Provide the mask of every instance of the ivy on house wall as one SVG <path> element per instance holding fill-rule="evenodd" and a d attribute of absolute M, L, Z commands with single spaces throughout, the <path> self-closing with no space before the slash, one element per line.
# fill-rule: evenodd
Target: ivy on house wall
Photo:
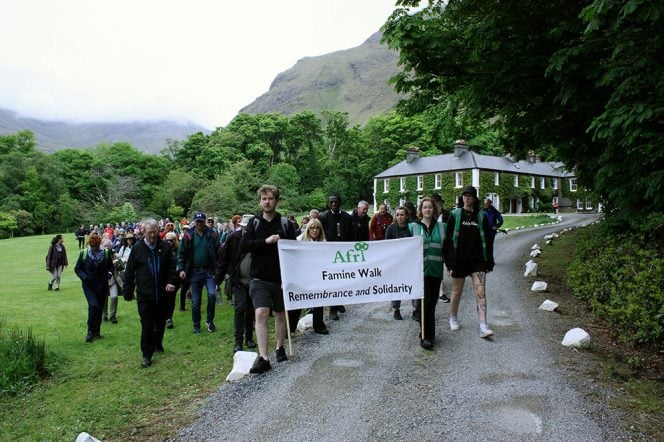
<path fill-rule="evenodd" d="M 597 210 L 596 201 L 592 192 L 579 188 L 574 192 L 570 191 L 569 178 L 559 178 L 559 190 L 553 190 L 553 179 L 545 176 L 545 188 L 541 189 L 540 176 L 535 176 L 535 187 L 531 188 L 531 175 L 505 173 L 499 172 L 499 185 L 495 184 L 495 171 L 480 171 L 480 181 L 479 196 L 482 200 L 486 194 L 493 193 L 499 195 L 500 205 L 498 209 L 502 212 L 509 212 L 511 199 L 517 199 L 526 203 L 522 208 L 523 212 L 542 210 L 549 211 L 555 194 L 570 201 L 569 209 L 576 210 L 576 202 L 579 198 L 583 203 L 584 211 L 586 198 L 592 197 L 593 210 Z M 463 170 L 462 175 L 463 184 L 461 188 L 455 188 L 455 171 L 441 173 L 441 189 L 435 189 L 435 174 L 427 174 L 423 176 L 423 190 L 417 190 L 417 176 L 406 176 L 406 192 L 400 192 L 400 178 L 388 178 L 389 184 L 389 192 L 384 193 L 384 179 L 377 179 L 376 200 L 379 205 L 386 199 L 392 211 L 398 206 L 401 199 L 416 203 L 419 196 L 429 196 L 436 193 L 441 195 L 446 209 L 453 207 L 464 187 L 472 184 L 472 170 Z M 535 197 L 537 201 L 537 207 L 532 207 L 531 197 Z M 518 176 L 518 186 L 514 186 L 514 176 Z"/>

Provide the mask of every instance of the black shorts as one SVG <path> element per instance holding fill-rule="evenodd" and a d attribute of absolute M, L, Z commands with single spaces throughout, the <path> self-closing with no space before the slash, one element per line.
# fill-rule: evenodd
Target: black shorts
<path fill-rule="evenodd" d="M 480 272 L 485 272 L 488 266 L 482 261 L 475 263 L 457 263 L 452 273 L 452 278 L 465 278 L 469 276 L 473 273 Z"/>
<path fill-rule="evenodd" d="M 279 313 L 285 310 L 282 290 L 280 284 L 259 279 L 251 279 L 249 294 L 255 308 L 265 307 L 270 308 L 275 312 Z"/>

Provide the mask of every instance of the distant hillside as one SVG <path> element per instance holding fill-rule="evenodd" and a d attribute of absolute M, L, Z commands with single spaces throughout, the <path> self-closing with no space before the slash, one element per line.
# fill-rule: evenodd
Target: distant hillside
<path fill-rule="evenodd" d="M 267 92 L 239 112 L 253 114 L 274 112 L 290 115 L 309 109 L 319 115 L 322 110 L 347 111 L 352 124 L 364 124 L 370 117 L 382 114 L 394 108 L 400 97 L 395 92 L 392 87 L 387 85 L 388 79 L 399 71 L 397 64 L 399 54 L 380 44 L 381 32 L 373 35 L 360 46 L 315 57 L 307 57 L 300 60 L 290 69 L 277 75 Z"/>
<path fill-rule="evenodd" d="M 47 121 L 30 118 L 20 117 L 13 111 L 0 109 L 0 134 L 6 135 L 15 133 L 22 130 L 31 130 L 35 135 L 39 148 L 44 151 L 54 151 L 66 148 L 94 147 L 102 143 L 109 143 L 125 141 L 140 150 L 151 153 L 157 153 L 166 147 L 166 139 L 185 139 L 188 135 L 200 131 L 209 134 L 209 130 L 194 124 L 180 124 L 176 122 L 167 121 L 117 123 L 71 123 L 60 121 Z"/>

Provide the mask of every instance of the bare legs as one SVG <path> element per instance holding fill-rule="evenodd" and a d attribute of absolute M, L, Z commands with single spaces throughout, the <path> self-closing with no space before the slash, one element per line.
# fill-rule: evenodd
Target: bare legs
<path fill-rule="evenodd" d="M 486 277 L 486 272 L 475 272 L 471 274 L 471 278 L 476 298 L 479 323 L 486 323 L 487 311 L 487 305 L 485 293 Z M 450 307 L 450 315 L 455 318 L 457 317 L 460 300 L 465 281 L 465 278 L 452 278 L 452 289 Z"/>
<path fill-rule="evenodd" d="M 268 361 L 268 319 L 270 308 L 266 307 L 260 307 L 255 309 L 255 327 L 257 342 L 259 350 L 259 355 Z M 276 346 L 278 348 L 283 346 L 286 332 L 286 319 L 285 312 L 274 312 L 275 324 Z"/>

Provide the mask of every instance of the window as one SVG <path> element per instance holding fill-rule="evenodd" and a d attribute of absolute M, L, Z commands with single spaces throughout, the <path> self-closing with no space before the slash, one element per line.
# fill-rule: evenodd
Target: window
<path fill-rule="evenodd" d="M 553 190 L 558 190 L 558 180 L 557 178 L 553 178 L 552 181 L 552 186 Z"/>
<path fill-rule="evenodd" d="M 546 185 L 544 176 L 543 178 L 542 176 L 540 179 L 540 187 L 541 189 L 545 189 Z"/>
<path fill-rule="evenodd" d="M 499 185 L 500 175 L 498 172 L 496 172 L 494 178 L 494 185 L 497 186 Z"/>
<path fill-rule="evenodd" d="M 530 179 L 531 177 L 531 188 L 535 188 L 535 177 L 531 176 Z"/>
<path fill-rule="evenodd" d="M 583 203 L 581 199 L 577 199 L 576 202 L 577 211 L 578 210 L 583 210 Z"/>
<path fill-rule="evenodd" d="M 587 210 L 592 210 L 592 201 L 591 197 L 586 197 L 585 204 L 586 211 Z"/>
<path fill-rule="evenodd" d="M 407 178 L 403 177 L 401 178 L 400 179 L 400 192 L 405 192 L 406 190 L 406 179 Z"/>
<path fill-rule="evenodd" d="M 463 187 L 463 176 L 462 172 L 455 172 L 455 188 L 459 188 Z"/>
<path fill-rule="evenodd" d="M 518 175 L 514 175 L 514 187 L 518 187 L 519 185 L 519 179 Z"/>
<path fill-rule="evenodd" d="M 385 179 L 383 183 L 384 183 L 384 188 L 383 192 L 385 193 L 389 193 L 389 179 Z"/>
<path fill-rule="evenodd" d="M 570 191 L 575 192 L 577 191 L 577 187 L 576 178 L 571 178 L 569 179 Z"/>
<path fill-rule="evenodd" d="M 419 175 L 421 176 L 417 176 L 417 186 L 416 190 L 418 191 L 422 191 L 423 189 L 423 176 Z"/>
<path fill-rule="evenodd" d="M 435 177 L 434 184 L 434 188 L 437 189 L 441 189 L 442 185 L 442 175 L 440 174 L 436 174 Z"/>

